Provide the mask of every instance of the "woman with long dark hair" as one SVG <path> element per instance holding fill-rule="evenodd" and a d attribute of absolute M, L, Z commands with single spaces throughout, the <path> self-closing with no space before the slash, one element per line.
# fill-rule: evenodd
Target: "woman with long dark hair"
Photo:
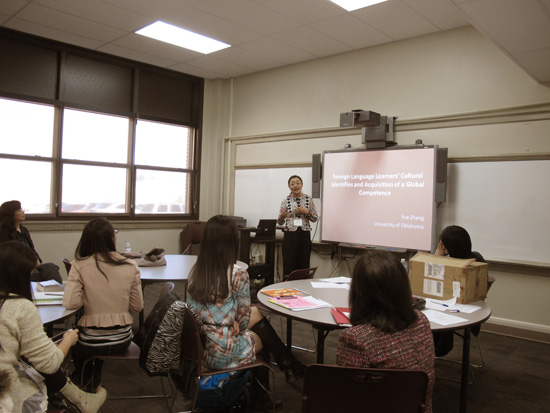
<path fill-rule="evenodd" d="M 337 354 L 337 364 L 341 366 L 421 370 L 428 374 L 429 380 L 426 398 L 427 412 L 431 412 L 433 386 L 434 382 L 434 349 L 429 320 L 419 311 L 414 309 L 410 284 L 407 273 L 397 257 L 390 252 L 372 251 L 360 259 L 353 272 L 349 298 L 351 327 L 341 332 Z"/>
<path fill-rule="evenodd" d="M 187 301 L 196 312 L 201 323 L 201 332 L 206 336 L 205 353 L 205 364 L 207 368 L 218 369 L 238 366 L 254 361 L 256 354 L 263 350 L 266 355 L 272 353 L 278 365 L 285 373 L 287 382 L 293 382 L 303 375 L 305 368 L 290 352 L 258 309 L 250 305 L 249 277 L 247 271 L 236 264 L 239 246 L 237 229 L 234 220 L 226 216 L 218 215 L 213 217 L 206 223 L 196 264 L 190 274 Z M 266 399 L 256 403 L 257 411 L 266 411 L 265 406 L 272 406 L 272 402 Z M 268 377 L 262 377 L 263 385 L 268 385 Z"/>
<path fill-rule="evenodd" d="M 36 264 L 36 255 L 29 247 L 18 241 L 0 242 L 0 369 L 9 371 L 10 379 L 10 396 L 14 405 L 13 412 L 25 411 L 30 405 L 34 406 L 34 411 L 45 411 L 47 406 L 47 393 L 58 394 L 82 412 L 87 413 L 97 412 L 106 399 L 106 389 L 100 388 L 95 394 L 85 393 L 68 380 L 60 367 L 65 357 L 78 338 L 78 330 L 70 330 L 65 333 L 61 342 L 56 346 L 46 334 L 38 311 L 32 300 L 32 291 L 29 277 Z M 22 362 L 22 357 L 45 378 L 44 385 Z"/>
<path fill-rule="evenodd" d="M 63 305 L 70 309 L 83 307 L 83 314 L 78 323 L 80 327 L 79 341 L 72 351 L 75 368 L 72 378 L 84 389 L 94 391 L 100 382 L 103 360 L 96 360 L 92 363 L 88 363 L 84 372 L 84 381 L 80 383 L 84 360 L 91 355 L 104 355 L 122 353 L 126 351 L 133 338 L 132 328 L 133 318 L 131 312 L 137 313 L 143 309 L 143 299 L 139 268 L 134 262 L 124 257 L 116 251 L 116 232 L 110 222 L 100 217 L 89 222 L 85 227 L 75 253 L 75 258 L 70 271 L 63 299 Z"/>
<path fill-rule="evenodd" d="M 33 270 L 31 277 L 31 281 L 40 281 L 53 279 L 62 284 L 62 278 L 59 272 L 59 267 L 52 263 L 43 263 L 41 258 L 36 250 L 28 229 L 21 224 L 25 221 L 25 212 L 22 208 L 20 201 L 12 200 L 3 203 L 0 207 L 0 242 L 11 241 L 18 241 L 28 246 L 35 254 L 37 262 L 37 266 Z"/>

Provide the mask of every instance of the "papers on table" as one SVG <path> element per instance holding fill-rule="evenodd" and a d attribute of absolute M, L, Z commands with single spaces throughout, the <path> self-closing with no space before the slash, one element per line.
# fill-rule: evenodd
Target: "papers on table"
<path fill-rule="evenodd" d="M 424 297 L 426 301 L 426 309 L 432 309 L 442 311 L 447 311 L 451 313 L 458 313 L 462 312 L 467 313 L 472 313 L 480 309 L 480 307 L 474 304 L 456 304 L 456 297 L 448 300 L 438 300 L 430 298 Z"/>
<path fill-rule="evenodd" d="M 294 288 L 280 288 L 282 289 L 266 290 L 262 290 L 261 292 L 272 297 L 287 297 L 292 296 L 290 297 L 299 296 L 308 296 L 309 294 L 301 290 Z"/>
<path fill-rule="evenodd" d="M 33 302 L 37 305 L 61 305 L 63 297 L 63 292 L 42 292 L 34 291 L 33 294 Z"/>
<path fill-rule="evenodd" d="M 269 301 L 280 306 L 293 311 L 301 311 L 305 310 L 321 308 L 326 307 L 332 307 L 332 305 L 322 300 L 315 298 L 311 296 L 287 296 L 285 297 L 274 297 L 271 299 Z"/>
<path fill-rule="evenodd" d="M 312 288 L 323 288 L 342 289 L 349 290 L 350 288 L 351 278 L 347 277 L 335 277 L 333 278 L 327 278 L 317 279 L 311 282 Z"/>
<path fill-rule="evenodd" d="M 463 318 L 453 315 L 433 310 L 425 310 L 423 312 L 431 323 L 432 322 L 442 325 L 449 325 L 461 323 L 465 321 Z"/>

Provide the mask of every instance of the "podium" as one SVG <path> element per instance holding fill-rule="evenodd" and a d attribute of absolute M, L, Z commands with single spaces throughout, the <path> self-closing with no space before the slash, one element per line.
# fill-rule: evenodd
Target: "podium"
<path fill-rule="evenodd" d="M 249 265 L 247 270 L 250 278 L 251 286 L 255 280 L 265 279 L 264 285 L 269 285 L 274 283 L 275 255 L 275 250 L 276 240 L 275 236 L 269 237 L 258 237 L 254 236 L 258 230 L 256 227 L 247 227 L 243 228 L 238 228 L 240 236 L 239 260 Z M 265 262 L 257 264 L 250 264 L 250 252 L 252 244 L 261 244 L 265 245 Z"/>

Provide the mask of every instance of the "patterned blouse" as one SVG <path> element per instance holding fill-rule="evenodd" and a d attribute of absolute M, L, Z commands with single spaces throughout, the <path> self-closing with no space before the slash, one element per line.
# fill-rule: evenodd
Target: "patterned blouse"
<path fill-rule="evenodd" d="M 420 318 L 412 326 L 405 330 L 389 334 L 382 331 L 368 324 L 354 326 L 343 331 L 340 335 L 336 364 L 341 366 L 389 369 L 400 369 L 421 370 L 428 374 L 429 381 L 426 396 L 426 413 L 432 413 L 432 396 L 435 376 L 434 369 L 434 346 L 429 321 L 420 311 L 415 310 Z"/>
<path fill-rule="evenodd" d="M 238 265 L 234 265 L 233 272 L 229 278 L 230 282 L 230 292 L 229 297 L 214 304 L 201 304 L 197 302 L 188 294 L 187 303 L 191 305 L 196 312 L 201 325 L 201 333 L 205 335 L 206 339 L 204 358 L 204 363 L 207 368 L 220 369 L 234 367 L 255 361 L 255 343 L 252 335 L 248 329 L 250 318 L 250 302 L 249 279 L 248 273 Z M 233 335 L 231 328 L 236 320 L 239 324 L 239 334 Z"/>
<path fill-rule="evenodd" d="M 315 222 L 319 219 L 316 211 L 314 202 L 310 196 L 304 194 L 304 196 L 299 198 L 288 196 L 282 200 L 280 208 L 279 215 L 288 210 L 292 212 L 291 216 L 284 219 L 284 222 L 279 221 L 278 224 L 281 225 L 284 223 L 285 231 L 295 231 L 299 228 L 295 224 L 294 219 L 300 218 L 302 221 L 301 229 L 304 231 L 311 231 L 311 227 L 310 222 Z M 304 207 L 309 210 L 309 215 L 294 214 L 294 210 L 298 207 Z"/>

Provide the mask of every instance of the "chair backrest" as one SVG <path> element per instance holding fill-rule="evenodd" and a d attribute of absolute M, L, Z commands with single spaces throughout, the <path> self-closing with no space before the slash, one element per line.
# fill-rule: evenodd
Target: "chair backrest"
<path fill-rule="evenodd" d="M 194 365 L 196 365 L 196 375 L 200 376 L 202 371 L 203 345 L 201 339 L 199 326 L 195 317 L 190 310 L 185 310 L 184 319 L 181 337 L 181 350 L 180 357 L 185 361 L 190 362 Z"/>
<path fill-rule="evenodd" d="M 180 250 L 181 254 L 192 254 L 194 255 L 198 253 L 198 246 L 201 243 L 204 229 L 206 222 L 202 221 L 189 221 L 184 227 L 180 233 Z"/>
<path fill-rule="evenodd" d="M 295 270 L 289 274 L 287 278 L 286 277 L 286 281 L 291 281 L 307 279 L 312 279 L 318 267 L 313 267 L 311 268 Z"/>
<path fill-rule="evenodd" d="M 360 412 L 409 413 L 425 412 L 425 400 L 428 381 L 428 375 L 421 371 L 360 368 L 346 367 L 312 364 L 305 371 L 302 404 L 302 413 L 309 412 L 322 413 L 340 411 L 348 412 L 357 411 L 360 405 Z"/>
<path fill-rule="evenodd" d="M 66 270 L 68 276 L 71 269 L 72 265 L 69 259 L 67 258 L 62 258 L 62 261 Z"/>
<path fill-rule="evenodd" d="M 144 369 L 151 344 L 154 339 L 159 326 L 168 310 L 173 303 L 180 299 L 175 292 L 173 292 L 175 285 L 171 282 L 166 282 L 161 289 L 160 295 L 155 305 L 148 315 L 144 323 L 140 327 L 133 341 L 140 346 L 142 353 L 140 363 Z"/>

